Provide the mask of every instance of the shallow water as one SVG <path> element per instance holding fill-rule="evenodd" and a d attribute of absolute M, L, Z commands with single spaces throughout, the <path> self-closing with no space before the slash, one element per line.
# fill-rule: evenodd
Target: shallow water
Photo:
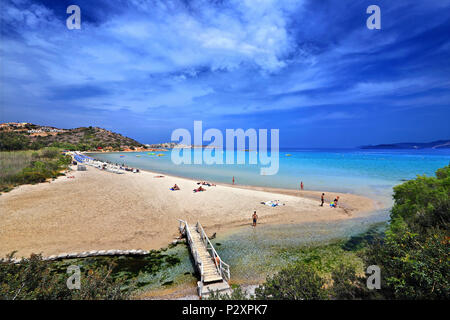
<path fill-rule="evenodd" d="M 266 276 L 279 270 L 294 260 L 295 256 L 285 253 L 290 250 L 295 250 L 308 245 L 321 245 L 339 240 L 346 239 L 362 234 L 374 226 L 381 228 L 385 227 L 388 214 L 388 210 L 379 210 L 364 217 L 345 221 L 281 225 L 261 225 L 254 228 L 249 225 L 230 232 L 219 234 L 215 239 L 211 241 L 224 262 L 230 265 L 231 279 L 232 283 L 241 284 L 257 284 L 264 280 Z M 192 260 L 186 245 L 182 244 L 166 251 L 166 254 L 174 254 L 181 260 L 178 264 L 166 268 L 155 274 L 147 274 L 143 272 L 139 277 L 139 281 L 146 290 L 160 289 L 170 285 L 174 290 L 187 284 L 194 287 L 197 279 Z"/>
<path fill-rule="evenodd" d="M 432 176 L 437 169 L 450 163 L 450 150 L 409 150 L 405 151 L 361 150 L 281 150 L 280 155 L 280 168 L 278 174 L 271 176 L 260 175 L 260 165 L 175 165 L 171 160 L 170 152 L 162 152 L 165 156 L 150 155 L 146 152 L 90 154 L 95 158 L 142 169 L 195 179 L 229 183 L 234 175 L 238 184 L 275 187 L 293 189 L 297 188 L 302 180 L 306 189 L 355 193 L 379 200 L 388 208 L 392 203 L 392 187 L 422 174 Z M 371 213 L 363 217 L 349 220 L 289 225 L 261 225 L 254 228 L 250 226 L 219 235 L 212 241 L 223 261 L 230 265 L 232 282 L 249 284 L 260 282 L 269 274 L 274 272 L 290 262 L 291 256 L 282 253 L 286 250 L 293 250 L 312 244 L 322 244 L 340 239 L 346 239 L 364 232 L 375 225 L 385 225 L 389 215 L 389 209 L 383 209 Z M 189 253 L 185 245 L 171 249 L 182 260 L 179 264 L 157 274 L 140 277 L 148 288 L 157 288 L 164 284 L 179 285 L 195 281 L 194 271 Z M 249 152 L 244 152 L 247 159 Z"/>
<path fill-rule="evenodd" d="M 350 220 L 284 225 L 262 225 L 255 228 L 248 226 L 227 234 L 220 235 L 212 241 L 222 259 L 231 266 L 232 281 L 244 283 L 254 283 L 263 279 L 269 274 L 291 262 L 289 256 L 279 254 L 286 250 L 290 250 L 309 245 L 320 245 L 341 239 L 348 239 L 353 236 L 364 233 L 371 227 L 378 224 L 384 225 L 388 217 L 388 210 L 379 210 L 364 217 Z"/>

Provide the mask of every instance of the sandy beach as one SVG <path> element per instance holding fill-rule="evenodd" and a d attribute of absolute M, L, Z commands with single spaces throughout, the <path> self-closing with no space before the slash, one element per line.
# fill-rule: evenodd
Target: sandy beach
<path fill-rule="evenodd" d="M 282 224 L 339 220 L 360 217 L 377 208 L 377 203 L 373 200 L 353 194 L 327 193 L 326 201 L 330 201 L 339 195 L 341 207 L 334 209 L 327 203 L 321 208 L 319 198 L 321 193 L 317 191 L 301 191 L 218 184 L 217 186 L 203 187 L 208 191 L 195 193 L 193 189 L 198 187 L 197 182 L 189 179 L 164 175 L 164 178 L 155 178 L 161 174 L 144 171 L 134 174 L 129 172 L 120 175 L 89 167 L 87 171 L 72 171 L 66 174 L 75 178 L 63 176 L 51 182 L 34 185 L 24 185 L 0 196 L 0 257 L 17 249 L 17 257 L 28 256 L 32 253 L 41 253 L 46 256 L 56 254 L 94 250 L 125 249 L 159 249 L 166 246 L 178 236 L 178 219 L 184 219 L 190 223 L 201 222 L 208 234 L 219 233 L 232 230 L 239 227 L 251 227 L 251 215 L 255 209 L 259 217 L 258 224 Z M 269 200 L 278 200 L 285 204 L 278 207 L 270 207 L 260 202 Z M 182 189 L 178 191 L 168 190 L 176 183 Z"/>

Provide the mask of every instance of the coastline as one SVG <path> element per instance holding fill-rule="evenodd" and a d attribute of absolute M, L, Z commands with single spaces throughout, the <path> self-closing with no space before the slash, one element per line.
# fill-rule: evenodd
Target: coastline
<path fill-rule="evenodd" d="M 325 202 L 331 202 L 333 199 L 330 194 L 334 196 L 349 195 L 356 197 L 361 197 L 361 199 L 368 199 L 373 202 L 373 208 L 367 211 L 381 210 L 389 207 L 379 199 L 374 199 L 364 195 L 345 192 L 337 192 L 327 188 L 321 191 L 315 190 L 302 190 L 286 188 L 272 187 L 265 187 L 253 185 L 235 184 L 228 183 L 212 179 L 207 181 L 215 184 L 235 188 L 246 189 L 259 191 L 276 193 L 288 195 L 306 197 L 320 202 L 320 197 L 322 193 L 325 193 Z M 204 179 L 200 177 L 196 178 L 192 178 L 187 176 L 177 175 L 172 173 L 168 174 L 163 172 L 154 171 L 146 169 L 139 168 L 139 170 L 153 174 L 162 175 L 176 178 L 192 180 L 193 181 L 203 181 Z M 84 154 L 91 154 L 114 153 L 121 153 L 116 151 L 94 152 L 88 151 L 90 152 L 81 152 Z M 341 204 L 341 208 L 352 210 L 352 207 L 347 207 Z M 139 151 L 126 151 L 129 152 L 141 152 Z"/>
<path fill-rule="evenodd" d="M 164 248 L 178 236 L 176 218 L 186 219 L 192 223 L 200 221 L 208 234 L 229 232 L 241 227 L 250 226 L 250 215 L 255 209 L 260 217 L 258 224 L 289 224 L 349 219 L 362 216 L 377 209 L 377 201 L 364 197 L 351 194 L 333 193 L 332 197 L 340 195 L 342 207 L 334 209 L 328 206 L 320 207 L 317 198 L 319 191 L 298 191 L 294 190 L 231 185 L 220 183 L 215 187 L 207 187 L 207 192 L 195 193 L 191 192 L 197 185 L 195 180 L 167 175 L 143 170 L 138 174 L 129 173 L 118 175 L 89 167 L 87 171 L 71 171 L 72 179 L 63 176 L 51 182 L 34 185 L 23 185 L 0 197 L 0 205 L 3 209 L 0 218 L 4 224 L 0 237 L 0 255 L 4 256 L 14 250 L 18 250 L 17 257 L 41 252 L 45 255 L 59 254 L 63 252 L 74 252 L 117 249 L 121 250 L 138 249 L 149 250 Z M 274 208 L 260 204 L 260 202 L 277 199 L 287 205 Z M 175 182 L 181 187 L 182 191 L 169 191 Z M 153 178 L 157 175 L 164 175 L 164 178 Z"/>

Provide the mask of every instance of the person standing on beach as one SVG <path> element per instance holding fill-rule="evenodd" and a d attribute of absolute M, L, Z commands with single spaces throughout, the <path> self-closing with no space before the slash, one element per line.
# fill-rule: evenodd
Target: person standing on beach
<path fill-rule="evenodd" d="M 256 227 L 258 217 L 256 213 L 256 212 L 255 210 L 252 216 L 253 222 L 252 226 L 255 227 Z"/>
<path fill-rule="evenodd" d="M 322 193 L 321 198 L 321 204 L 322 208 L 324 204 L 324 195 L 326 194 Z"/>
<path fill-rule="evenodd" d="M 232 182 L 233 186 L 235 183 L 235 179 L 233 175 Z"/>
<path fill-rule="evenodd" d="M 301 190 L 304 190 L 304 186 L 302 180 L 300 186 Z"/>

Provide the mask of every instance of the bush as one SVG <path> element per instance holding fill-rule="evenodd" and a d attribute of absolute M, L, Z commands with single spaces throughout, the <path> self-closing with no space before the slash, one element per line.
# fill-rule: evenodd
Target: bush
<path fill-rule="evenodd" d="M 23 182 L 21 183 L 28 184 L 33 184 L 43 182 L 47 181 L 45 180 L 47 179 L 45 174 L 37 171 L 33 171 L 33 168 L 27 168 L 22 172 L 21 177 Z"/>
<path fill-rule="evenodd" d="M 412 231 L 423 233 L 429 228 L 433 227 L 448 230 L 450 219 L 450 165 L 436 171 L 436 177 L 419 176 L 415 179 L 404 183 L 394 188 L 394 197 L 395 203 L 392 209 L 391 215 L 392 223 L 392 231 L 395 231 L 396 226 L 405 222 Z"/>
<path fill-rule="evenodd" d="M 46 158 L 52 159 L 56 158 L 60 155 L 60 151 L 58 148 L 50 147 L 48 148 L 44 148 L 41 152 L 41 157 Z"/>
<path fill-rule="evenodd" d="M 27 137 L 21 134 L 13 132 L 0 132 L 0 151 L 7 151 L 20 150 L 27 149 L 30 143 L 30 139 Z"/>
<path fill-rule="evenodd" d="M 307 300 L 328 299 L 327 291 L 324 287 L 325 283 L 324 279 L 317 274 L 318 273 L 307 266 L 306 264 L 301 263 L 299 264 L 293 265 L 282 270 L 272 277 L 268 277 L 263 285 L 255 289 L 255 296 L 257 299 L 284 300 Z"/>
<path fill-rule="evenodd" d="M 436 171 L 436 177 L 419 177 L 394 188 L 394 196 L 395 202 L 391 214 L 391 223 L 384 240 L 370 246 L 366 256 L 367 263 L 380 265 L 382 278 L 382 293 L 386 298 L 395 299 L 450 299 L 450 279 L 448 273 L 450 269 L 449 252 L 449 244 L 450 234 L 448 229 L 450 217 L 449 197 L 450 193 L 450 165 Z"/>
<path fill-rule="evenodd" d="M 357 275 L 354 268 L 349 267 L 344 265 L 341 265 L 334 270 L 333 270 L 331 274 L 332 280 L 332 286 L 330 286 L 329 291 L 330 296 L 334 299 L 343 300 L 348 300 L 361 299 L 367 297 L 370 293 L 367 288 L 366 283 L 366 278 Z"/>
<path fill-rule="evenodd" d="M 392 299 L 450 299 L 450 280 L 448 274 L 450 267 L 448 250 L 449 246 L 449 240 L 448 233 L 438 229 L 428 231 L 426 235 L 421 235 L 411 232 L 405 224 L 402 229 L 388 235 L 383 241 L 371 246 L 367 253 L 367 263 L 380 266 L 382 279 L 381 286 L 381 292 L 385 298 Z"/>

